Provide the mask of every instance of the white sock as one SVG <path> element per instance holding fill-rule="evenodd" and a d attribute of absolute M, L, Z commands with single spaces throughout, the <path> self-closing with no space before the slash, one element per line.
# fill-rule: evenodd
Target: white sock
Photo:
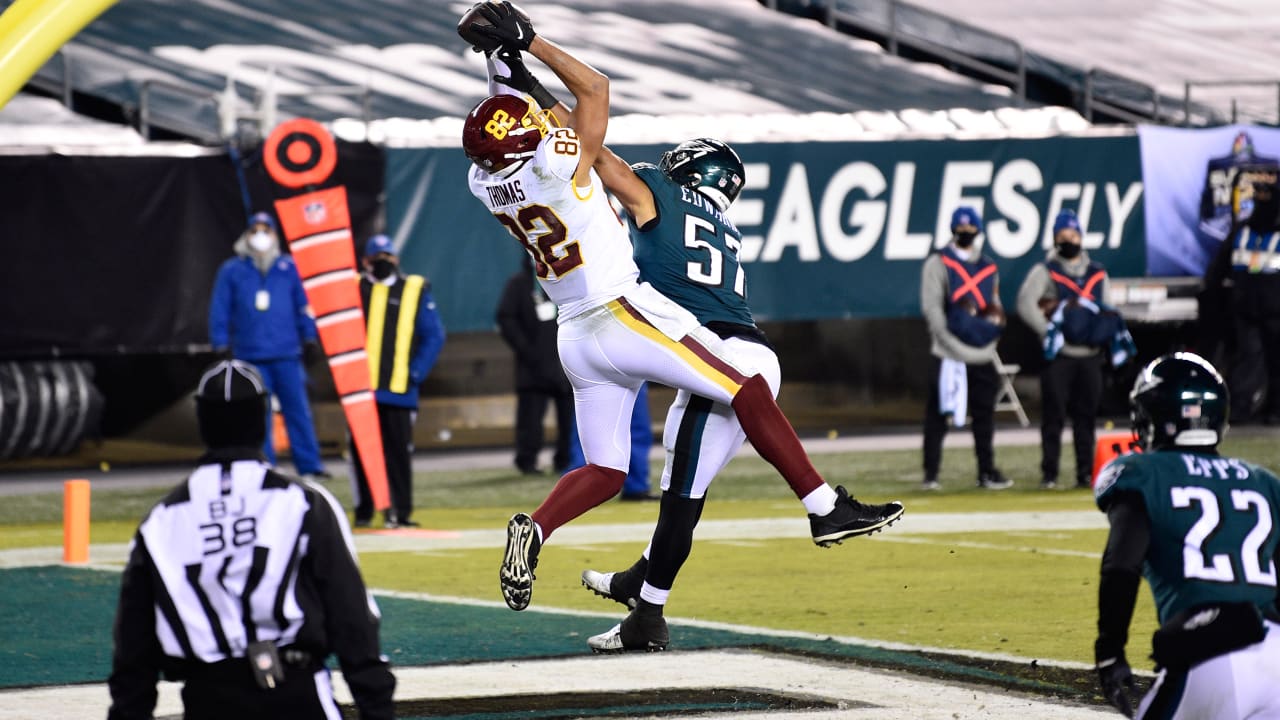
<path fill-rule="evenodd" d="M 671 590 L 664 590 L 656 588 L 645 582 L 642 586 L 640 593 L 640 598 L 650 603 L 657 605 L 665 605 Z"/>
<path fill-rule="evenodd" d="M 828 514 L 834 509 L 837 497 L 835 490 L 828 484 L 824 483 L 803 498 L 802 502 L 807 512 L 812 515 L 823 516 Z"/>

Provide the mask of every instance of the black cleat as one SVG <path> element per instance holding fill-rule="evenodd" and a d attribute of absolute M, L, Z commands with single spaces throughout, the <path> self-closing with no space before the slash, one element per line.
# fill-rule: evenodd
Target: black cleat
<path fill-rule="evenodd" d="M 636 608 L 640 593 L 648 567 L 648 559 L 642 556 L 625 571 L 604 573 L 588 569 L 582 572 L 582 585 L 597 595 L 624 605 L 631 609 Z"/>
<path fill-rule="evenodd" d="M 836 486 L 837 498 L 833 512 L 820 516 L 810 514 L 811 535 L 815 544 L 825 547 L 840 543 L 847 538 L 874 533 L 895 522 L 905 512 L 902 504 L 897 501 L 876 505 L 862 503 L 850 497 L 847 490 L 842 486 Z"/>
<path fill-rule="evenodd" d="M 603 654 L 613 654 L 627 652 L 656 652 L 665 650 L 669 643 L 669 632 L 664 618 L 658 607 L 659 612 L 643 612 L 635 609 L 620 623 L 604 633 L 588 638 L 588 644 L 594 653 Z"/>
<path fill-rule="evenodd" d="M 630 592 L 622 587 L 621 577 L 623 573 L 614 572 L 604 573 L 588 569 L 582 572 L 581 580 L 583 586 L 599 596 L 620 603 L 632 610 L 636 607 L 638 592 Z"/>
<path fill-rule="evenodd" d="M 500 582 L 502 594 L 507 605 L 512 609 L 518 611 L 527 608 L 531 600 L 532 588 L 540 545 L 534 522 L 528 514 L 518 513 L 510 519 L 507 530 L 507 541 L 504 559 L 500 571 Z"/>

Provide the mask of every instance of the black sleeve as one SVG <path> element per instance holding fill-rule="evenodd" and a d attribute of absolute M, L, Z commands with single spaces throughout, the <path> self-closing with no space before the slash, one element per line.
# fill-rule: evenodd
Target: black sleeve
<path fill-rule="evenodd" d="M 1107 507 L 1110 530 L 1101 565 L 1099 592 L 1098 635 L 1095 645 L 1095 659 L 1100 660 L 1123 656 L 1141 577 L 1141 570 L 1150 542 L 1150 522 L 1140 495 L 1132 493 L 1119 493 Z"/>
<path fill-rule="evenodd" d="M 108 682 L 112 703 L 108 712 L 108 720 L 152 719 L 157 700 L 157 687 L 162 652 L 156 634 L 155 604 L 151 558 L 140 533 L 135 535 L 134 546 L 122 575 L 120 597 L 113 629 L 114 647 L 111 672 Z"/>
<path fill-rule="evenodd" d="M 330 649 L 336 654 L 346 682 L 353 696 L 362 720 L 391 720 L 394 716 L 393 692 L 395 681 L 386 658 L 381 655 L 379 645 L 379 619 L 372 611 L 366 588 L 347 541 L 347 536 L 331 505 L 323 494 L 313 491 L 311 510 L 308 514 L 309 554 L 317 588 L 324 606 L 325 630 Z"/>

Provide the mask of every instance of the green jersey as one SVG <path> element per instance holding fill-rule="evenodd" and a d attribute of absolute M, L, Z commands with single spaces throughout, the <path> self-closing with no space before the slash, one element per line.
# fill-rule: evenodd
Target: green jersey
<path fill-rule="evenodd" d="M 1150 544 L 1142 567 L 1155 599 L 1159 621 L 1163 623 L 1180 612 L 1205 603 L 1250 602 L 1269 609 L 1277 599 L 1277 547 L 1280 543 L 1280 480 L 1268 470 L 1239 459 L 1222 457 L 1214 453 L 1172 449 L 1148 453 L 1125 455 L 1109 463 L 1099 475 L 1095 490 L 1097 503 L 1103 510 L 1120 492 L 1140 495 L 1150 521 Z"/>
<path fill-rule="evenodd" d="M 640 271 L 640 277 L 666 296 L 691 312 L 704 325 L 715 322 L 755 326 L 746 298 L 745 275 L 738 256 L 741 245 L 741 234 L 707 197 L 694 190 L 677 185 L 652 164 L 638 164 L 633 167 L 638 177 L 651 189 L 658 217 L 641 229 L 628 217 L 634 249 L 634 259 Z"/>

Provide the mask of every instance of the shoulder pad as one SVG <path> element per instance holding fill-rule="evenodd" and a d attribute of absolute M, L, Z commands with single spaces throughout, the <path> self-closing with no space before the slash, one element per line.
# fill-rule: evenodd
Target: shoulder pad
<path fill-rule="evenodd" d="M 1095 500 L 1099 508 L 1105 511 L 1110 501 L 1118 492 L 1129 491 L 1140 491 L 1143 483 L 1142 454 L 1133 453 L 1116 457 L 1105 465 L 1100 471 L 1094 487 Z"/>

